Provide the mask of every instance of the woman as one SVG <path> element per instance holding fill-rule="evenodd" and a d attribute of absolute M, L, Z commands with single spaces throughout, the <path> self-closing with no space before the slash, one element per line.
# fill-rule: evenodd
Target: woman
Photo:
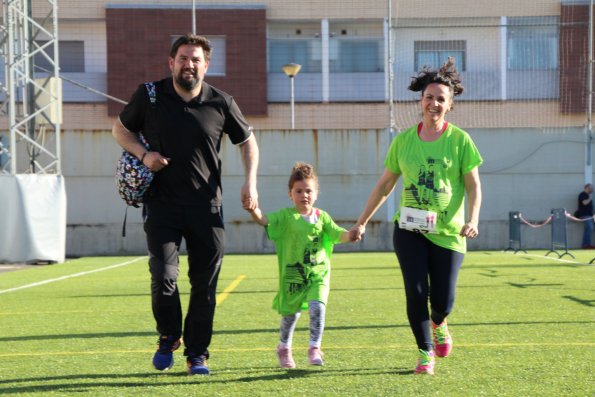
<path fill-rule="evenodd" d="M 454 305 L 456 281 L 466 250 L 466 238 L 477 238 L 481 200 L 481 192 L 478 167 L 483 161 L 474 143 L 466 132 L 446 121 L 445 116 L 453 107 L 453 98 L 464 91 L 453 59 L 449 58 L 438 71 L 425 67 L 413 80 L 408 89 L 421 93 L 420 103 L 423 114 L 422 121 L 397 135 L 390 145 L 385 161 L 385 169 L 370 195 L 363 211 L 351 231 L 353 239 L 359 239 L 364 232 L 366 224 L 391 193 L 401 176 L 403 186 L 399 206 L 394 218 L 395 224 L 393 239 L 394 248 L 402 271 L 406 295 L 408 319 L 419 349 L 419 355 L 415 373 L 434 374 L 434 356 L 447 357 L 452 348 L 452 339 L 449 333 L 446 320 Z M 467 216 L 465 221 L 464 200 L 466 192 L 468 201 Z"/>

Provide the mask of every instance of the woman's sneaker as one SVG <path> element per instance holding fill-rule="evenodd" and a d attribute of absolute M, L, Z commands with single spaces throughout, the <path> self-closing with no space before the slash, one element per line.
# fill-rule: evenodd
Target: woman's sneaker
<path fill-rule="evenodd" d="M 440 325 L 436 325 L 432 320 L 431 324 L 436 355 L 439 357 L 447 357 L 452 349 L 452 339 L 449 333 L 446 318 Z"/>
<path fill-rule="evenodd" d="M 429 352 L 421 349 L 419 351 L 419 355 L 416 368 L 415 369 L 415 374 L 427 374 L 434 375 L 434 363 L 435 365 L 434 353 L 433 351 Z"/>
<path fill-rule="evenodd" d="M 170 369 L 174 364 L 174 357 L 173 352 L 179 348 L 181 344 L 181 339 L 171 336 L 165 335 L 161 335 L 158 341 L 158 348 L 153 357 L 153 361 L 152 361 L 154 368 L 158 370 L 163 371 Z"/>
<path fill-rule="evenodd" d="M 295 363 L 292 354 L 292 350 L 290 347 L 286 347 L 278 346 L 276 351 L 279 362 L 281 368 L 296 368 L 296 364 Z"/>
<path fill-rule="evenodd" d="M 312 365 L 316 365 L 321 366 L 323 365 L 323 361 L 322 359 L 323 353 L 319 347 L 309 347 L 308 352 L 308 356 L 309 364 Z"/>

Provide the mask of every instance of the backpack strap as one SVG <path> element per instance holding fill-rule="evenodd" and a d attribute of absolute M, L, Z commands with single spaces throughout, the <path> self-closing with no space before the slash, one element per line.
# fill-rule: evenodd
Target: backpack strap
<path fill-rule="evenodd" d="M 127 205 L 125 211 L 123 223 L 122 230 L 122 237 L 125 237 L 126 235 L 126 228 L 127 216 L 127 212 L 129 205 Z"/>
<path fill-rule="evenodd" d="M 155 111 L 157 104 L 157 96 L 156 87 L 154 82 L 145 82 L 144 85 L 148 94 L 151 107 L 151 111 Z M 122 237 L 126 236 L 127 212 L 129 205 L 127 205 L 125 211 L 122 229 Z M 157 135 L 156 139 L 157 143 L 156 150 L 160 152 L 160 145 L 159 138 Z M 146 140 L 146 133 L 144 138 Z"/>
<path fill-rule="evenodd" d="M 145 82 L 144 84 L 148 94 L 150 102 L 152 108 L 155 108 L 157 103 L 157 97 L 155 83 L 153 82 Z"/>
<path fill-rule="evenodd" d="M 157 83 L 153 82 L 145 82 L 144 85 L 146 89 L 149 99 L 150 106 L 150 110 L 147 110 L 146 118 L 150 114 L 156 112 L 157 108 Z M 155 136 L 151 135 L 151 142 L 156 143 L 150 147 L 157 152 L 161 152 L 161 145 L 158 133 L 155 133 Z M 145 132 L 141 132 L 147 140 L 148 140 L 148 134 Z"/>

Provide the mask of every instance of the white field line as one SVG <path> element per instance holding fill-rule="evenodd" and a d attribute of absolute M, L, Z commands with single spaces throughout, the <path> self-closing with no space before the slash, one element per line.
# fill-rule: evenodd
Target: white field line
<path fill-rule="evenodd" d="M 222 303 L 229 295 L 246 277 L 246 275 L 240 275 L 225 288 L 221 293 L 217 295 L 217 306 L 220 306 Z M 71 310 L 69 311 L 53 311 L 33 312 L 29 311 L 25 312 L 5 312 L 7 313 L 0 312 L 0 316 L 5 315 L 21 315 L 44 314 L 57 313 L 61 314 L 74 313 L 84 313 L 95 312 L 91 310 Z M 20 287 L 14 289 L 19 289 L 32 286 L 32 283 L 31 285 Z M 3 290 L 5 291 L 0 291 L 0 293 L 7 292 L 10 290 Z M 105 270 L 106 268 L 101 269 Z"/>
<path fill-rule="evenodd" d="M 576 261 L 577 260 L 569 260 L 558 258 L 541 255 L 533 254 L 525 254 L 521 253 L 519 254 L 515 254 L 509 251 L 508 251 L 504 253 L 507 253 L 513 255 L 517 255 L 530 257 L 534 257 L 544 259 L 548 259 L 555 260 L 560 262 L 576 264 L 584 264 L 582 265 L 588 264 L 588 263 Z"/>
<path fill-rule="evenodd" d="M 3 290 L 0 290 L 0 294 L 11 292 L 34 287 L 51 283 L 71 278 L 73 278 L 112 269 L 128 265 L 143 259 L 147 259 L 146 255 L 145 257 L 140 257 L 124 262 L 112 265 L 105 267 L 78 273 L 73 274 L 45 280 L 17 287 L 7 289 Z"/>

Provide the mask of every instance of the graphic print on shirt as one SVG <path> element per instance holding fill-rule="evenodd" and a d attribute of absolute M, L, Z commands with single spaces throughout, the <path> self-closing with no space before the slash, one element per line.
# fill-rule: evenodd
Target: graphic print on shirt
<path fill-rule="evenodd" d="M 319 264 L 317 257 L 320 247 L 320 238 L 316 235 L 312 240 L 305 248 L 303 258 L 303 263 L 286 264 L 286 282 L 288 295 L 299 293 L 305 289 L 311 282 L 312 267 L 313 267 Z"/>
<path fill-rule="evenodd" d="M 405 205 L 409 207 L 424 209 L 433 209 L 441 215 L 446 215 L 446 211 L 441 211 L 438 209 L 445 209 L 448 204 L 449 193 L 446 186 L 443 181 L 448 180 L 447 171 L 453 163 L 447 159 L 427 158 L 425 163 L 420 165 L 418 171 L 417 181 L 404 188 Z"/>
<path fill-rule="evenodd" d="M 299 293 L 306 287 L 307 283 L 307 279 L 305 270 L 302 264 L 298 263 L 286 265 L 286 281 L 287 291 L 289 295 Z"/>

